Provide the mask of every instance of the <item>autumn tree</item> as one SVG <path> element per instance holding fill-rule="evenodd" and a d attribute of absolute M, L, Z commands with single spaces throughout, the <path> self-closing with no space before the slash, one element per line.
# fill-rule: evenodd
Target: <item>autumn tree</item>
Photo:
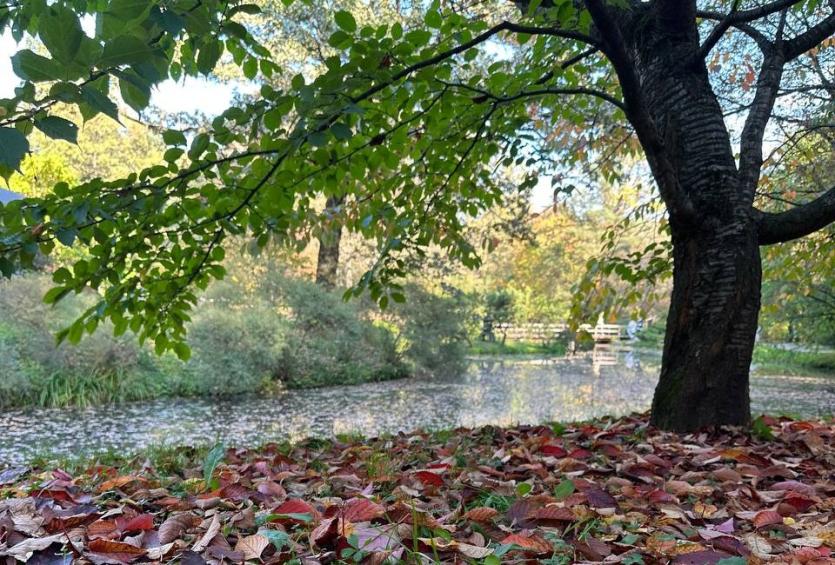
<path fill-rule="evenodd" d="M 763 147 L 777 107 L 815 113 L 821 109 L 813 94 L 831 80 L 835 5 L 817 0 L 733 1 L 536 0 L 426 6 L 422 25 L 406 29 L 398 23 L 360 26 L 349 10 L 332 13 L 338 29 L 327 40 L 337 53 L 325 59 L 326 71 L 314 77 L 295 73 L 286 89 L 273 88 L 265 79 L 258 99 L 226 110 L 204 133 L 188 138 L 181 131 L 167 130 L 165 161 L 121 179 L 56 185 L 51 195 L 7 205 L 2 212 L 0 268 L 5 272 L 59 243 L 88 245 L 91 257 L 56 273 L 48 301 L 91 287 L 101 291 L 101 301 L 61 335 L 76 340 L 110 318 L 119 332 L 132 329 L 164 350 L 189 355 L 182 340 L 197 291 L 223 275 L 224 242 L 232 235 L 248 234 L 258 245 L 309 232 L 320 217 L 315 200 L 346 196 L 343 227 L 377 241 L 379 259 L 350 292 L 367 292 L 382 305 L 405 299 L 398 283 L 413 258 L 431 245 L 446 248 L 449 258 L 477 267 L 477 252 L 464 235 L 467 217 L 477 216 L 503 198 L 494 172 L 501 167 L 529 167 L 524 187 L 561 165 L 559 159 L 541 159 L 536 130 L 574 124 L 578 135 L 602 122 L 621 122 L 639 143 L 668 215 L 674 266 L 673 286 L 661 374 L 653 405 L 652 422 L 666 429 L 689 430 L 712 424 L 746 424 L 749 420 L 748 375 L 760 306 L 761 248 L 807 236 L 835 221 L 835 189 L 820 185 L 805 203 L 778 212 L 758 207 L 757 193 L 764 171 Z M 138 111 L 147 105 L 152 86 L 169 77 L 211 72 L 226 50 L 256 80 L 283 72 L 270 53 L 237 18 L 259 10 L 256 5 L 207 0 L 75 2 L 22 0 L 0 8 L 0 23 L 18 37 L 35 36 L 43 48 L 22 49 L 11 58 L 22 84 L 11 99 L 0 101 L 0 165 L 10 172 L 28 151 L 26 136 L 32 126 L 55 138 L 74 139 L 76 126 L 52 111 L 57 101 L 78 105 L 84 117 L 113 113 L 112 86 Z M 93 37 L 83 33 L 79 18 L 89 13 L 99 21 Z M 803 65 L 811 52 L 819 60 L 820 73 L 810 75 Z M 726 119 L 728 99 L 745 109 Z"/>

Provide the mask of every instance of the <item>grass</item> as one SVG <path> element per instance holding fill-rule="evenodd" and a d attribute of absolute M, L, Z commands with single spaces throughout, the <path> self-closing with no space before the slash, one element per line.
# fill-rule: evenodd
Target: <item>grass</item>
<path fill-rule="evenodd" d="M 793 376 L 806 375 L 828 375 L 835 376 L 835 351 L 795 351 L 783 349 L 766 344 L 758 343 L 754 350 L 753 362 L 760 373 L 776 373 Z M 663 347 L 665 327 L 661 324 L 657 324 L 647 328 L 639 335 L 638 346 L 659 349 Z"/>
<path fill-rule="evenodd" d="M 759 371 L 776 372 L 792 375 L 822 374 L 835 377 L 835 351 L 792 351 L 764 345 L 758 345 L 754 352 L 754 361 Z"/>
<path fill-rule="evenodd" d="M 566 354 L 566 344 L 562 342 L 541 343 L 520 341 L 508 341 L 504 343 L 498 342 L 489 342 L 477 341 L 472 343 L 468 352 L 473 355 L 539 355 L 544 354 L 561 356 Z"/>

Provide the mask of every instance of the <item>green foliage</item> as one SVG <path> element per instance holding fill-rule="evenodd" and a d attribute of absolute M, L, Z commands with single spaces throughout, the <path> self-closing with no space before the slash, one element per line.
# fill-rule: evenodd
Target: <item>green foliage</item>
<path fill-rule="evenodd" d="M 1 251 L 8 261 L 27 266 L 38 252 L 51 253 L 55 241 L 86 246 L 91 254 L 57 276 L 55 300 L 86 287 L 101 290 L 101 300 L 58 336 L 74 342 L 109 320 L 121 334 L 129 329 L 160 352 L 173 351 L 183 358 L 188 312 L 198 303 L 198 293 L 226 274 L 222 261 L 230 237 L 248 233 L 259 247 L 271 240 L 305 242 L 321 218 L 312 203 L 319 196 L 346 196 L 344 228 L 376 241 L 378 259 L 352 291 L 356 296 L 365 290 L 381 307 L 403 299 L 396 284 L 429 246 L 440 246 L 451 259 L 473 267 L 479 262 L 476 250 L 464 235 L 465 221 L 500 201 L 504 194 L 491 174 L 497 164 L 506 168 L 529 161 L 525 138 L 517 135 L 533 121 L 525 98 L 549 96 L 545 93 L 529 94 L 529 84 L 610 87 L 606 74 L 588 72 L 603 63 L 594 59 L 540 81 L 577 43 L 551 34 L 528 37 L 449 10 L 425 17 L 426 30 L 382 23 L 362 24 L 348 10 L 335 11 L 336 30 L 329 43 L 341 52 L 327 59 L 321 75 L 286 74 L 289 84 L 280 90 L 263 83 L 259 97 L 226 111 L 192 139 L 185 155 L 113 181 L 94 179 L 21 203 L 12 203 L 0 213 Z M 96 40 L 82 35 L 77 52 L 75 35 L 52 37 L 40 17 L 78 19 L 60 2 L 49 7 L 34 3 L 9 14 L 11 21 L 37 35 L 53 58 L 19 52 L 16 69 L 27 82 L 4 107 L 9 120 L 29 111 L 41 120 L 48 109 L 34 93 L 33 81 L 51 83 L 45 105 L 56 100 L 79 108 L 84 118 L 107 111 L 110 79 L 117 80 L 122 98 L 137 111 L 147 104 L 151 86 L 166 78 L 209 72 L 225 49 L 250 77 L 256 61 L 260 70 L 276 68 L 269 55 L 232 16 L 246 11 L 225 10 L 213 0 L 191 9 L 176 3 L 112 1 L 88 8 L 100 17 Z M 519 61 L 494 61 L 485 74 L 477 58 L 490 38 L 525 46 Z M 605 102 L 592 98 L 578 106 L 560 105 L 562 118 L 581 124 L 585 112 L 600 112 Z M 530 16 L 533 22 L 557 17 L 580 34 L 588 15 L 548 11 Z M 537 182 L 532 173 L 519 181 L 522 190 Z M 94 80 L 84 81 L 80 69 L 93 70 Z M 181 136 L 167 136 L 180 148 Z"/>
<path fill-rule="evenodd" d="M 340 296 L 315 285 L 298 281 L 287 281 L 285 290 L 287 307 L 293 312 L 291 326 L 279 376 L 291 387 L 302 388 L 321 386 L 332 384 L 350 384 L 378 380 L 383 380 L 405 376 L 407 372 L 395 347 L 394 336 L 387 330 L 364 320 L 356 305 L 344 302 Z"/>
<path fill-rule="evenodd" d="M 436 374 L 454 374 L 463 371 L 469 342 L 468 336 L 473 317 L 473 302 L 470 297 L 453 288 L 448 288 L 438 296 L 414 284 L 405 289 L 407 300 L 394 306 L 392 310 L 397 319 L 398 337 L 405 357 L 417 372 Z"/>
<path fill-rule="evenodd" d="M 76 346 L 55 343 L 54 333 L 96 300 L 87 294 L 71 296 L 52 307 L 40 299 L 50 282 L 41 275 L 18 276 L 0 285 L 0 406 L 29 405 L 56 406 L 102 404 L 169 396 L 222 396 L 271 392 L 282 387 L 296 388 L 360 383 L 408 376 L 415 372 L 463 370 L 465 347 L 464 313 L 455 309 L 456 301 L 414 289 L 414 301 L 396 305 L 387 321 L 379 318 L 379 313 L 363 301 L 344 302 L 338 293 L 329 292 L 311 282 L 289 278 L 272 270 L 254 287 L 227 281 L 214 286 L 195 310 L 189 325 L 190 360 L 183 362 L 171 355 L 155 356 L 150 346 L 140 346 L 130 332 L 115 338 L 110 327 L 83 340 Z"/>
<path fill-rule="evenodd" d="M 835 351 L 802 351 L 788 350 L 759 344 L 754 351 L 754 362 L 759 370 L 763 370 L 771 372 L 777 371 L 782 373 L 795 374 L 818 374 L 835 375 Z"/>
<path fill-rule="evenodd" d="M 469 353 L 479 355 L 543 355 L 564 356 L 567 350 L 567 343 L 564 341 L 556 341 L 548 343 L 519 341 L 491 342 L 487 342 L 479 340 L 474 340 L 468 349 Z"/>

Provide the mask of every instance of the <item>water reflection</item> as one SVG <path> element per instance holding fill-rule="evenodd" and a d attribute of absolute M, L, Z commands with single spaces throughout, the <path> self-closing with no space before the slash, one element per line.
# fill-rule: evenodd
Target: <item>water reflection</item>
<path fill-rule="evenodd" d="M 355 432 L 370 435 L 419 428 L 434 428 L 582 420 L 606 414 L 621 414 L 649 408 L 661 360 L 658 354 L 634 353 L 609 346 L 572 359 L 474 359 L 466 373 L 457 377 L 399 381 L 301 391 L 289 391 L 274 397 L 237 398 L 228 400 L 180 399 L 85 409 L 13 411 L 0 415 L 0 464 L 18 462 L 45 452 L 69 454 L 108 449 L 128 451 L 154 444 L 203 444 L 221 439 L 230 444 L 257 444 L 272 440 Z M 798 413 L 807 416 L 835 413 L 835 391 L 825 378 L 757 377 L 752 383 L 752 404 L 757 411 Z"/>

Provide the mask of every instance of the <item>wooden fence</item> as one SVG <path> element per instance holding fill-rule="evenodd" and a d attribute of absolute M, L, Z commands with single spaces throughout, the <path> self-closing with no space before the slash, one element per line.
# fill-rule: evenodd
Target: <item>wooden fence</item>
<path fill-rule="evenodd" d="M 512 324 L 493 324 L 493 330 L 497 339 L 504 337 L 512 341 L 525 341 L 541 343 L 548 343 L 564 337 L 568 331 L 568 325 L 563 323 L 555 324 L 540 323 Z M 594 326 L 587 324 L 583 324 L 578 329 L 591 335 L 595 342 L 602 343 L 617 341 L 623 338 L 623 328 L 618 324 L 598 324 Z"/>

